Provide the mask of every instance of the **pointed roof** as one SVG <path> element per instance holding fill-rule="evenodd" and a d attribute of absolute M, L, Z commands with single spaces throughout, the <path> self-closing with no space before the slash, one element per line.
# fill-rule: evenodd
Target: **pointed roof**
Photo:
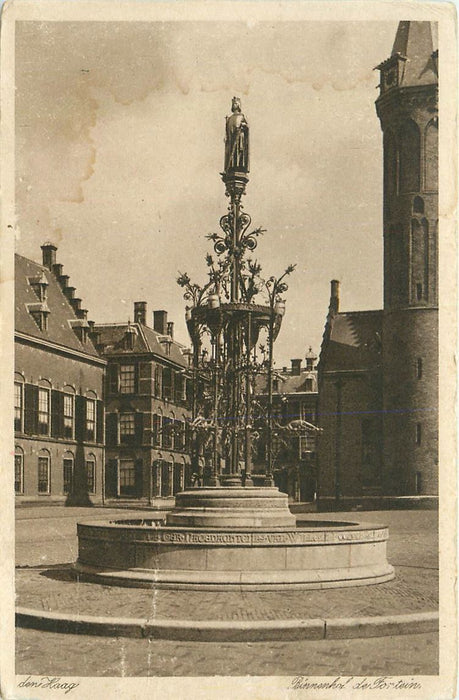
<path fill-rule="evenodd" d="M 438 82 L 438 73 L 434 53 L 437 49 L 436 23 L 424 21 L 400 21 L 392 51 L 391 57 L 399 56 L 405 60 L 399 84 L 401 87 L 433 84 Z"/>

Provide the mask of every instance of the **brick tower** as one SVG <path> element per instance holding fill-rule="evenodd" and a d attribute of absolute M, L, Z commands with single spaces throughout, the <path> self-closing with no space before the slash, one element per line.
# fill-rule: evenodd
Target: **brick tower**
<path fill-rule="evenodd" d="M 380 94 L 375 104 L 383 132 L 384 154 L 384 304 L 383 327 L 384 491 L 396 495 L 436 495 L 438 491 L 438 65 L 438 52 L 434 43 L 435 23 L 402 21 L 399 25 L 391 57 L 378 66 L 380 73 Z"/>

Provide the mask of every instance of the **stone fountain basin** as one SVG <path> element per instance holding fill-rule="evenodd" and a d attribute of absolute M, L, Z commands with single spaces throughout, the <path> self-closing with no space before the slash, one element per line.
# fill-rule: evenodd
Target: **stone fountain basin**
<path fill-rule="evenodd" d="M 393 567 L 387 562 L 386 545 L 389 535 L 387 526 L 376 524 L 335 521 L 310 521 L 298 527 L 184 527 L 161 523 L 158 519 L 131 519 L 78 523 L 79 551 L 76 570 L 84 579 L 106 584 L 143 587 L 207 590 L 251 590 L 314 589 L 374 584 L 391 580 L 394 576 Z"/>

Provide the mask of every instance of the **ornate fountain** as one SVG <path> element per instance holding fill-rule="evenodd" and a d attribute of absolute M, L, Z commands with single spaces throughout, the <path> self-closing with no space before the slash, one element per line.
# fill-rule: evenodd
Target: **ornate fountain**
<path fill-rule="evenodd" d="M 299 529 L 288 505 L 288 497 L 274 486 L 272 471 L 272 388 L 273 344 L 280 330 L 285 308 L 286 280 L 295 267 L 290 265 L 279 277 L 263 278 L 260 264 L 250 256 L 264 231 L 260 227 L 250 231 L 251 220 L 241 204 L 249 174 L 249 129 L 238 98 L 233 98 L 231 115 L 226 118 L 225 158 L 222 177 L 229 202 L 228 211 L 220 220 L 221 233 L 209 233 L 217 258 L 207 254 L 208 280 L 202 285 L 193 283 L 185 272 L 177 278 L 187 302 L 186 321 L 192 344 L 193 384 L 191 434 L 193 464 L 198 485 L 177 494 L 175 506 L 163 522 L 152 520 L 122 520 L 78 525 L 79 555 L 76 566 L 81 575 L 93 580 L 121 585 L 194 588 L 213 590 L 238 589 L 259 590 L 359 585 L 387 581 L 395 575 L 386 558 L 387 527 L 379 525 L 312 520 Z M 266 451 L 266 468 L 255 486 L 251 460 L 255 443 L 262 435 Z M 269 392 L 266 413 L 260 412 L 254 391 L 256 375 L 265 373 Z M 300 432 L 318 429 L 302 421 L 294 421 L 285 430 Z"/>

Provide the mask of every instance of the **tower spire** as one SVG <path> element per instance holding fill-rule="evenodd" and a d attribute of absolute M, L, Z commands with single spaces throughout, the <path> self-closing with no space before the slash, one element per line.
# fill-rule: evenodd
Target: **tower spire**
<path fill-rule="evenodd" d="M 432 84 L 437 82 L 437 67 L 434 52 L 437 48 L 436 39 L 435 23 L 424 21 L 400 21 L 392 50 L 391 57 L 400 56 L 405 63 L 400 82 L 400 86 L 408 86 Z"/>

